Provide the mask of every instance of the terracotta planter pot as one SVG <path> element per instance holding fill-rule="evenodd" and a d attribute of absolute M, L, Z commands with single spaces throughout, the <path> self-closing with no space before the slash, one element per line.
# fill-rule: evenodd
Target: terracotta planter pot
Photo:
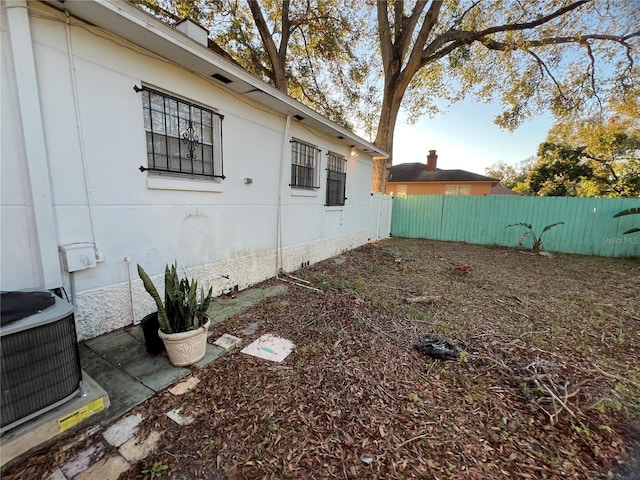
<path fill-rule="evenodd" d="M 207 318 L 206 323 L 198 329 L 185 332 L 167 334 L 159 330 L 158 334 L 163 341 L 171 364 L 175 366 L 185 366 L 193 364 L 197 362 L 203 358 L 206 352 L 207 338 L 207 332 L 211 321 Z"/>

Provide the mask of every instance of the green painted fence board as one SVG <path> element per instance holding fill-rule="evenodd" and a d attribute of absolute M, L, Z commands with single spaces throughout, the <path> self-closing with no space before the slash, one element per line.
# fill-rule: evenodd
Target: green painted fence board
<path fill-rule="evenodd" d="M 391 234 L 395 237 L 422 238 L 480 244 L 516 247 L 525 229 L 521 227 L 504 228 L 508 225 L 522 222 L 532 224 L 535 233 L 539 234 L 546 225 L 560 221 L 566 222 L 544 233 L 543 244 L 545 250 L 559 252 L 612 257 L 640 257 L 640 233 L 624 235 L 623 232 L 633 227 L 640 227 L 640 215 L 612 218 L 615 213 L 628 208 L 640 207 L 640 199 L 628 199 L 557 197 L 484 196 L 457 196 L 415 195 L 411 196 L 395 196 L 393 200 Z M 525 237 L 524 245 L 530 248 L 531 240 Z"/>

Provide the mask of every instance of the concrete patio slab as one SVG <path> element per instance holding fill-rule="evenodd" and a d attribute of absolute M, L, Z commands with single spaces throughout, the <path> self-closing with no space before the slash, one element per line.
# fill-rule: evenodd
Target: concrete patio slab
<path fill-rule="evenodd" d="M 143 343 L 134 336 L 129 333 L 129 329 L 127 329 L 100 336 L 85 342 L 85 345 L 93 351 L 99 354 L 112 365 L 117 366 L 125 365 L 137 358 L 143 358 L 146 354 L 146 350 Z"/>
<path fill-rule="evenodd" d="M 140 383 L 132 376 L 108 362 L 95 352 L 90 349 L 85 345 L 80 345 L 79 347 L 82 366 L 92 378 L 102 386 L 108 393 L 111 403 L 111 407 L 105 411 L 101 421 L 102 425 L 107 425 L 137 405 L 153 395 L 155 391 Z"/>
<path fill-rule="evenodd" d="M 139 324 L 127 329 L 127 332 L 135 338 L 141 343 L 144 344 L 145 340 L 144 339 L 144 333 L 141 326 Z"/>
<path fill-rule="evenodd" d="M 190 368 L 176 367 L 171 365 L 167 356 L 163 355 L 152 356 L 145 353 L 128 360 L 120 366 L 123 370 L 149 388 L 157 392 L 169 385 L 185 377 L 191 373 Z"/>

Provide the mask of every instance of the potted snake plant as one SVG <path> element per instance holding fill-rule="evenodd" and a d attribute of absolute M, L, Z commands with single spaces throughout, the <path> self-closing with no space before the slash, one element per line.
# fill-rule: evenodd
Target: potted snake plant
<path fill-rule="evenodd" d="M 175 366 L 184 366 L 194 364 L 204 357 L 206 350 L 206 334 L 211 323 L 206 313 L 212 298 L 212 287 L 206 295 L 202 286 L 198 292 L 198 284 L 196 280 L 185 278 L 179 278 L 176 264 L 165 266 L 165 297 L 163 302 L 152 281 L 142 267 L 138 264 L 138 272 L 146 290 L 156 302 L 159 327 L 158 333 L 164 344 L 171 363 Z"/>

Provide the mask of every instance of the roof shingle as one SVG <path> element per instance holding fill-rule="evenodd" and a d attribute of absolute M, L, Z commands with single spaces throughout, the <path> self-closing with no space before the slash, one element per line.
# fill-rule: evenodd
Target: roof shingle
<path fill-rule="evenodd" d="M 389 172 L 388 179 L 389 182 L 482 182 L 490 182 L 496 185 L 500 180 L 493 178 L 458 169 L 447 170 L 439 169 L 428 171 L 425 164 L 421 163 L 405 163 L 392 166 Z"/>

